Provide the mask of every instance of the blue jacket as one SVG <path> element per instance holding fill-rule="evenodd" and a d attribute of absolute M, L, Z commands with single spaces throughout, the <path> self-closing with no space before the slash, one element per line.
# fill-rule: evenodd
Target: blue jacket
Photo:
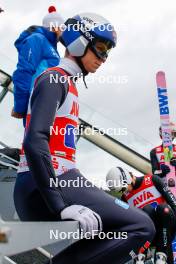
<path fill-rule="evenodd" d="M 12 77 L 14 85 L 14 111 L 18 113 L 25 114 L 27 113 L 28 102 L 33 85 L 35 79 L 38 75 L 49 67 L 58 66 L 60 59 L 59 55 L 57 51 L 57 38 L 56 34 L 43 27 L 36 26 L 32 26 L 21 33 L 19 37 L 15 42 L 15 46 L 18 51 L 18 61 L 17 68 L 14 72 Z"/>

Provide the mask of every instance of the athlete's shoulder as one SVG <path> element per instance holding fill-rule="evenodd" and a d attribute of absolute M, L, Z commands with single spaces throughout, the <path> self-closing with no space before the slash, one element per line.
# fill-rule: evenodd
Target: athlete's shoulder
<path fill-rule="evenodd" d="M 41 83 L 42 82 L 44 82 L 48 84 L 48 86 L 52 87 L 53 85 L 57 84 L 61 86 L 68 87 L 67 73 L 65 71 L 58 67 L 53 67 L 49 68 L 42 73 L 41 74 L 36 80 L 35 83 L 35 87 Z"/>
<path fill-rule="evenodd" d="M 163 146 L 161 143 L 161 145 L 154 147 L 150 152 L 151 154 L 155 154 L 159 152 L 162 152 L 163 150 Z"/>
<path fill-rule="evenodd" d="M 164 186 L 163 180 L 157 175 L 154 174 L 153 176 L 152 174 L 152 178 L 151 178 L 154 185 L 156 186 L 160 185 L 158 186 Z"/>
<path fill-rule="evenodd" d="M 52 72 L 50 71 L 54 72 L 53 71 L 60 73 L 62 75 L 69 75 L 65 70 L 59 67 L 59 65 L 57 66 L 51 67 L 46 70 L 45 73 L 48 72 Z"/>

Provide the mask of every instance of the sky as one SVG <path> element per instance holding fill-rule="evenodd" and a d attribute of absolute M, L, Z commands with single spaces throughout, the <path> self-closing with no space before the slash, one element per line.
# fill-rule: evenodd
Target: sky
<path fill-rule="evenodd" d="M 0 14 L 0 68 L 7 71 L 11 74 L 15 68 L 17 60 L 17 52 L 13 45 L 14 42 L 22 30 L 33 24 L 40 25 L 43 17 L 47 12 L 47 8 L 51 5 L 55 5 L 65 19 L 81 12 L 95 12 L 104 16 L 114 24 L 117 34 L 117 47 L 112 50 L 106 63 L 97 72 L 94 76 L 96 81 L 90 82 L 91 75 L 88 79 L 88 89 L 85 89 L 84 84 L 78 84 L 79 94 L 82 105 L 81 115 L 87 116 L 88 122 L 94 120 L 94 123 L 103 123 L 106 127 L 110 123 L 117 127 L 121 126 L 127 128 L 128 132 L 125 141 L 132 145 L 133 147 L 137 146 L 140 152 L 149 155 L 149 149 L 153 146 L 160 144 L 160 139 L 158 133 L 158 128 L 160 123 L 155 77 L 157 71 L 163 70 L 166 74 L 169 97 L 170 114 L 173 121 L 176 121 L 176 111 L 175 107 L 176 89 L 176 69 L 175 65 L 176 45 L 176 4 L 174 0 L 107 0 L 91 0 L 87 1 L 77 0 L 73 1 L 69 0 L 52 1 L 42 0 L 35 1 L 9 0 L 0 0 L 0 6 L 6 11 Z M 78 144 L 78 164 L 82 171 L 90 178 L 96 176 L 105 175 L 107 170 L 113 166 L 121 164 L 118 160 L 82 139 Z M 12 146 L 19 145 L 22 140 L 23 129 L 20 122 L 10 117 L 10 112 L 13 105 L 13 96 L 9 95 L 0 106 L 0 140 Z M 102 83 L 102 76 L 105 78 L 112 75 L 115 79 L 114 83 L 108 83 L 107 79 Z M 63 48 L 58 44 L 58 49 L 61 55 L 63 54 Z M 85 107 L 89 110 L 85 113 Z M 92 160 L 91 164 L 87 161 Z M 131 138 L 132 131 L 134 133 Z"/>

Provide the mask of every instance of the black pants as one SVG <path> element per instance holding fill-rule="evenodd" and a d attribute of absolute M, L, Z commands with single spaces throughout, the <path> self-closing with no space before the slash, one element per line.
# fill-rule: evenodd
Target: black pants
<path fill-rule="evenodd" d="M 65 180 L 65 181 L 82 179 L 84 183 L 86 182 L 85 186 L 76 188 L 71 184 L 69 188 L 64 186 L 62 189 L 62 194 L 69 205 L 76 204 L 86 206 L 93 210 L 101 216 L 103 224 L 103 231 L 106 233 L 110 231 L 117 232 L 127 232 L 127 239 L 101 239 L 97 237 L 94 239 L 83 239 L 73 244 L 57 255 L 52 260 L 54 264 L 66 264 L 70 263 L 81 264 L 105 264 L 109 263 L 114 264 L 122 264 L 131 259 L 131 255 L 138 254 L 140 248 L 152 241 L 155 234 L 155 229 L 152 220 L 141 210 L 135 208 L 131 208 L 122 203 L 120 203 L 113 197 L 94 186 L 90 187 L 85 187 L 88 182 L 80 173 L 79 171 L 74 169 L 67 172 L 60 176 L 59 175 L 59 180 Z M 32 177 L 29 172 L 18 174 L 14 192 L 14 199 L 17 212 L 21 220 L 26 221 L 57 221 L 57 217 L 52 215 L 39 192 Z"/>
<path fill-rule="evenodd" d="M 156 230 L 156 234 L 154 239 L 152 245 L 156 247 L 156 252 L 164 252 L 168 257 L 167 263 L 169 264 L 173 264 L 174 263 L 173 256 L 172 245 L 172 241 L 174 240 L 176 233 L 176 217 L 173 211 L 170 206 L 166 204 L 161 204 L 163 205 L 158 205 L 157 208 L 154 208 L 150 205 L 145 206 L 143 209 L 151 218 L 153 221 L 155 225 Z"/>

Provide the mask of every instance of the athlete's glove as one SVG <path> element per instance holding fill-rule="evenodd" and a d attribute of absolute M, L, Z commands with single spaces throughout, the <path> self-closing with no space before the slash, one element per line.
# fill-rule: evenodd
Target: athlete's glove
<path fill-rule="evenodd" d="M 160 166 L 162 173 L 161 177 L 165 177 L 170 171 L 170 168 L 166 165 L 165 164 L 161 164 Z"/>
<path fill-rule="evenodd" d="M 170 164 L 175 167 L 176 167 L 176 157 L 172 157 L 170 161 Z"/>
<path fill-rule="evenodd" d="M 166 165 L 165 164 L 161 164 L 160 166 L 160 170 L 156 170 L 155 169 L 154 174 L 162 178 L 166 177 L 166 175 L 170 172 L 170 168 Z"/>
<path fill-rule="evenodd" d="M 12 109 L 11 114 L 12 117 L 19 119 L 21 119 L 25 117 L 25 114 L 18 113 L 13 110 L 15 109 Z"/>
<path fill-rule="evenodd" d="M 72 219 L 78 221 L 79 221 L 81 230 L 82 230 L 84 235 L 86 232 L 90 233 L 90 234 L 94 232 L 98 232 L 102 231 L 102 221 L 100 216 L 96 213 L 90 209 L 81 205 L 72 205 L 66 208 L 61 211 L 61 219 L 63 220 L 68 219 Z"/>

